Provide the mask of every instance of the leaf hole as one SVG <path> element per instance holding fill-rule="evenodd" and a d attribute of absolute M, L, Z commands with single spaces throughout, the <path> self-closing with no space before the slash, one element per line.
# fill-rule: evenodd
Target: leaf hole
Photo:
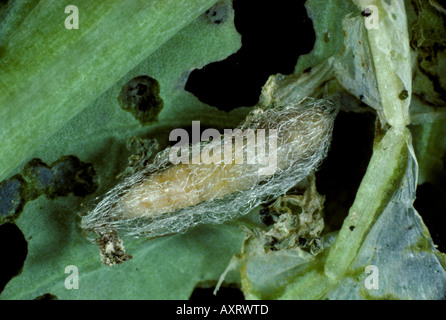
<path fill-rule="evenodd" d="M 414 203 L 415 208 L 423 218 L 423 221 L 426 225 L 431 235 L 434 244 L 438 245 L 438 250 L 444 253 L 446 252 L 446 234 L 444 231 L 444 227 L 446 224 L 446 216 L 445 218 L 446 206 L 446 185 L 443 180 L 443 183 L 434 184 L 429 182 L 424 183 L 417 187 L 416 195 L 416 199 Z"/>
<path fill-rule="evenodd" d="M 0 243 L 2 243 L 0 270 L 0 292 L 4 289 L 5 285 L 16 275 L 20 274 L 22 268 L 28 252 L 28 247 L 27 242 L 22 232 L 15 224 L 10 223 L 6 223 L 0 226 Z"/>
<path fill-rule="evenodd" d="M 39 296 L 33 299 L 36 300 L 59 300 L 59 298 L 57 296 L 50 293 L 46 293 L 44 294 Z"/>
<path fill-rule="evenodd" d="M 211 63 L 200 69 L 192 71 L 186 83 L 185 90 L 191 92 L 201 101 L 225 111 L 229 111 L 240 106 L 254 106 L 258 101 L 262 87 L 270 75 L 280 73 L 285 75 L 293 73 L 299 56 L 312 51 L 315 41 L 315 35 L 312 22 L 308 17 L 303 2 L 293 1 L 277 1 L 273 6 L 269 3 L 234 0 L 233 4 L 235 17 L 234 23 L 237 30 L 242 35 L 242 46 L 240 50 L 223 61 Z"/>
<path fill-rule="evenodd" d="M 316 181 L 318 193 L 325 195 L 325 219 L 327 231 L 340 229 L 351 205 L 352 205 L 358 189 L 366 170 L 372 154 L 376 116 L 371 113 L 359 113 L 340 111 L 337 116 L 335 121 L 331 146 L 326 158 L 319 169 L 316 173 Z"/>

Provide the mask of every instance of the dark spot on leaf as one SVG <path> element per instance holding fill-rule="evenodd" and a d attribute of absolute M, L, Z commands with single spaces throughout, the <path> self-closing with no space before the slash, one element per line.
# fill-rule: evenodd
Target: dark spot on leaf
<path fill-rule="evenodd" d="M 46 293 L 44 294 L 39 296 L 33 299 L 36 300 L 59 300 L 57 296 L 50 293 Z"/>
<path fill-rule="evenodd" d="M 361 15 L 365 17 L 368 17 L 372 14 L 369 8 L 365 8 L 365 10 L 361 12 Z"/>
<path fill-rule="evenodd" d="M 1 182 L 0 185 L 0 223 L 8 221 L 12 221 L 21 213 L 26 202 L 24 198 L 24 191 L 26 187 L 26 183 L 23 178 L 19 174 Z"/>
<path fill-rule="evenodd" d="M 61 158 L 52 165 L 51 169 L 54 175 L 54 186 L 52 191 L 48 195 L 49 197 L 54 196 L 65 196 L 72 192 L 76 196 L 82 197 L 88 194 L 92 194 L 97 189 L 97 185 L 94 180 L 95 172 L 93 165 L 88 163 L 82 163 L 77 157 L 71 156 L 67 156 Z"/>
<path fill-rule="evenodd" d="M 10 223 L 6 223 L 0 226 L 0 243 L 2 244 L 0 270 L 0 293 L 4 287 L 11 279 L 13 277 L 19 274 L 22 268 L 28 252 L 27 243 L 23 234 L 19 228 L 14 224 Z"/>
<path fill-rule="evenodd" d="M 77 196 L 82 197 L 95 192 L 98 186 L 96 180 L 96 174 L 93 165 L 80 161 L 76 156 L 64 156 L 49 166 L 36 157 L 27 163 L 21 173 L 1 182 L 0 185 L 0 223 L 11 222 L 15 220 L 23 210 L 26 202 L 34 200 L 44 194 L 48 199 L 53 199 L 60 196 L 66 196 L 71 193 Z"/>
<path fill-rule="evenodd" d="M 40 159 L 34 158 L 26 164 L 22 172 L 23 177 L 29 182 L 29 186 L 26 191 L 26 200 L 28 201 L 33 200 L 39 197 L 40 195 L 45 193 L 45 190 L 50 183 L 53 175 L 50 168 Z"/>
<path fill-rule="evenodd" d="M 45 195 L 48 199 L 53 199 L 60 196 L 66 196 L 71 193 L 81 197 L 94 192 L 97 188 L 97 184 L 95 180 L 95 171 L 92 164 L 84 163 L 74 156 L 64 156 L 49 166 L 37 158 L 31 160 L 25 167 L 22 173 L 29 186 L 27 189 L 28 200 L 32 200 L 41 195 Z"/>
<path fill-rule="evenodd" d="M 205 12 L 205 15 L 209 23 L 217 24 L 218 25 L 224 22 L 228 19 L 229 11 L 230 10 L 228 6 L 230 4 L 226 1 L 220 1 L 215 4 L 209 9 Z"/>
<path fill-rule="evenodd" d="M 355 229 L 355 225 L 354 227 L 353 225 L 348 228 L 352 231 Z"/>
<path fill-rule="evenodd" d="M 119 103 L 123 110 L 130 112 L 142 125 L 152 124 L 158 120 L 158 115 L 161 111 L 163 107 L 163 101 L 160 97 L 160 86 L 157 80 L 146 75 L 139 76 L 132 79 L 124 85 L 118 98 Z"/>

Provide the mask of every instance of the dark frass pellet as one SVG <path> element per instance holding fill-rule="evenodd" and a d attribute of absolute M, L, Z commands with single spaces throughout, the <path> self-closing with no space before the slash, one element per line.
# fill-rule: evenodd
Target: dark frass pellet
<path fill-rule="evenodd" d="M 273 224 L 274 223 L 274 219 L 269 209 L 268 208 L 264 208 L 259 211 L 259 213 L 261 222 L 267 226 L 269 226 Z"/>

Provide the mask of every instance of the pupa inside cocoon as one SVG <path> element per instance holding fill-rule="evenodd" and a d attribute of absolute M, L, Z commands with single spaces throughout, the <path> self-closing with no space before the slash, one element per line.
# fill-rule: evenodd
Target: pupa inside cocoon
<path fill-rule="evenodd" d="M 180 147 L 170 147 L 157 154 L 149 165 L 130 176 L 107 193 L 92 211 L 82 218 L 82 228 L 101 234 L 110 233 L 110 230 L 130 236 L 143 236 L 152 238 L 170 234 L 181 233 L 199 224 L 218 224 L 244 215 L 267 199 L 274 199 L 284 194 L 315 171 L 326 155 L 330 142 L 334 120 L 338 109 L 328 100 L 318 100 L 307 98 L 302 101 L 278 107 L 264 109 L 255 109 L 237 129 L 222 135 L 221 138 Z M 178 156 L 178 152 L 188 150 L 187 157 Z M 254 132 L 254 138 L 250 136 L 250 132 Z"/>

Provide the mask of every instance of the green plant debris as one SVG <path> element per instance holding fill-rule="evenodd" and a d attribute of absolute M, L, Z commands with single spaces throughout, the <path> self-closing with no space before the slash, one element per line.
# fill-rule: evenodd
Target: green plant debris
<path fill-rule="evenodd" d="M 266 247 L 270 250 L 280 250 L 297 246 L 310 253 L 316 255 L 323 251 L 323 247 L 320 239 L 320 235 L 324 227 L 323 210 L 324 197 L 317 193 L 314 176 L 310 185 L 306 190 L 303 195 L 288 195 L 278 198 L 268 209 L 272 215 L 277 217 L 273 227 L 264 235 Z"/>

